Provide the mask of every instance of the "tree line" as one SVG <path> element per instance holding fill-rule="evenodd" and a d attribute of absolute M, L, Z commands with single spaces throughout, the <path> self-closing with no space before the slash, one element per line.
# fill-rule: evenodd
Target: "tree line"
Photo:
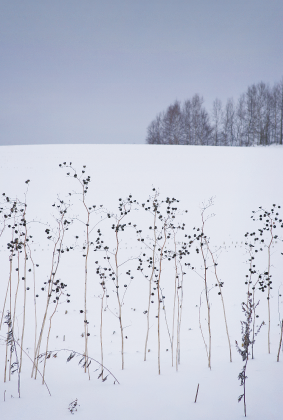
<path fill-rule="evenodd" d="M 154 120 L 149 124 L 147 131 L 146 144 L 200 145 L 227 146 L 248 146 L 278 144 L 283 144 L 283 77 L 280 82 L 275 83 L 272 87 L 263 82 L 249 86 L 246 92 L 241 95 L 236 103 L 233 98 L 229 98 L 224 106 L 220 99 L 215 99 L 210 113 L 205 109 L 203 97 L 197 94 L 182 103 L 176 101 L 164 111 L 158 114 Z"/>

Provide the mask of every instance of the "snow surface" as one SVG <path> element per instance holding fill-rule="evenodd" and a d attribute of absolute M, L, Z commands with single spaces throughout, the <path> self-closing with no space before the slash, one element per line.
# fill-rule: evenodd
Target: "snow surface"
<path fill-rule="evenodd" d="M 28 225 L 34 240 L 31 245 L 34 261 L 39 264 L 36 279 L 39 296 L 37 303 L 39 320 L 46 300 L 46 295 L 40 290 L 50 273 L 52 245 L 45 236 L 46 222 L 54 227 L 53 204 L 58 196 L 71 201 L 70 212 L 80 220 L 84 217 L 79 195 L 67 195 L 79 188 L 74 180 L 66 177 L 66 171 L 59 168 L 60 163 L 71 161 L 78 172 L 84 164 L 92 180 L 87 198 L 89 204 L 103 205 L 112 213 L 117 213 L 118 198 L 126 198 L 130 194 L 141 203 L 145 203 L 154 186 L 160 190 L 160 198 L 173 197 L 180 199 L 179 208 L 189 210 L 179 218 L 185 223 L 188 234 L 201 225 L 201 205 L 213 197 L 214 204 L 206 213 L 215 215 L 206 221 L 206 231 L 217 257 L 219 277 L 224 283 L 223 294 L 225 302 L 232 349 L 233 362 L 229 363 L 229 353 L 221 304 L 217 288 L 211 288 L 212 369 L 207 368 L 207 358 L 199 327 L 199 311 L 200 297 L 203 287 L 201 258 L 193 251 L 188 259 L 197 270 L 186 270 L 181 335 L 181 361 L 178 371 L 171 364 L 170 345 L 163 315 L 161 313 L 161 376 L 157 368 L 157 341 L 156 300 L 152 310 L 147 361 L 142 361 L 146 328 L 146 317 L 148 286 L 146 279 L 136 271 L 136 260 L 130 261 L 121 272 L 122 284 L 127 277 L 124 272 L 130 267 L 135 277 L 126 294 L 123 309 L 125 332 L 125 370 L 121 370 L 120 340 L 118 319 L 108 310 L 104 312 L 104 364 L 116 376 L 120 383 L 114 385 L 110 377 L 103 383 L 97 378 L 99 371 L 93 362 L 90 367 L 91 379 L 83 372 L 76 359 L 66 363 L 69 352 L 59 352 L 57 358 L 47 360 L 46 381 L 52 394 L 51 398 L 39 379 L 30 379 L 32 364 L 24 355 L 21 379 L 21 399 L 17 395 L 17 377 L 15 372 L 10 382 L 0 382 L 0 418 L 17 420 L 26 419 L 46 420 L 70 418 L 69 404 L 77 398 L 79 406 L 74 415 L 76 419 L 156 419 L 231 420 L 243 418 L 243 404 L 237 400 L 242 391 L 237 377 L 244 363 L 235 348 L 235 340 L 241 343 L 242 302 L 246 300 L 245 276 L 249 267 L 244 234 L 262 226 L 251 221 L 252 212 L 261 206 L 269 210 L 274 203 L 283 206 L 282 182 L 283 176 L 283 147 L 255 148 L 128 145 L 43 145 L 38 146 L 1 146 L 0 151 L 0 193 L 23 200 L 26 189 L 25 180 L 30 179 L 27 197 L 27 219 L 33 222 Z M 263 327 L 255 342 L 255 358 L 249 360 L 247 374 L 247 415 L 249 419 L 262 420 L 281 419 L 283 410 L 282 385 L 283 372 L 282 361 L 276 362 L 280 333 L 279 322 L 283 312 L 282 304 L 283 258 L 282 230 L 277 229 L 279 237 L 272 249 L 272 263 L 273 287 L 271 301 L 271 355 L 267 351 L 267 326 Z M 70 349 L 84 353 L 83 322 L 84 262 L 81 248 L 77 247 L 75 251 L 63 254 L 57 277 L 68 285 L 67 289 L 71 296 L 71 302 L 59 305 L 52 324 L 49 350 Z M 95 259 L 103 260 L 104 253 L 92 252 L 89 262 L 88 318 L 90 322 L 89 355 L 100 361 L 100 345 L 99 336 L 101 288 L 95 270 Z M 2 310 L 9 274 L 9 257 L 5 230 L 0 240 L 1 281 L 0 286 L 0 312 Z M 32 358 L 34 341 L 33 296 L 27 292 L 27 316 L 24 349 Z M 173 291 L 174 273 L 168 264 L 162 278 L 170 330 L 172 326 Z M 144 252 L 133 231 L 128 231 L 121 244 L 121 262 Z M 76 234 L 80 237 L 77 243 L 82 244 L 85 226 L 75 219 L 66 239 L 71 244 Z M 23 290 L 20 284 L 15 329 L 15 336 L 20 337 L 23 309 L 22 300 Z M 257 291 L 259 321 L 267 321 L 266 294 Z M 140 209 L 132 212 L 127 220 L 142 226 L 148 222 L 148 214 Z M 0 332 L 0 370 L 4 373 L 6 325 Z M 117 308 L 113 286 L 109 284 L 109 307 L 114 313 Z M 202 328 L 207 339 L 204 297 L 201 306 Z M 267 262 L 267 251 L 263 250 L 258 263 L 260 269 L 265 269 Z M 98 225 L 106 236 L 113 236 L 103 221 Z M 208 269 L 208 280 L 211 287 L 215 284 L 213 270 Z M 91 226 L 100 221 L 100 215 L 93 215 Z M 199 389 L 197 403 L 193 403 L 198 383 Z M 32 278 L 27 277 L 27 284 L 32 285 Z"/>

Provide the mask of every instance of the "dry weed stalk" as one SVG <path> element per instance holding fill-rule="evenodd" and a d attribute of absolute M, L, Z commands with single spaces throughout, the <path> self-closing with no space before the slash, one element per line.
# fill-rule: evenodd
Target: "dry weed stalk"
<path fill-rule="evenodd" d="M 90 220 L 92 213 L 98 213 L 103 211 L 102 206 L 97 207 L 96 205 L 89 206 L 87 202 L 86 198 L 91 180 L 90 176 L 85 174 L 86 170 L 86 165 L 84 165 L 79 175 L 76 170 L 72 165 L 71 161 L 68 166 L 66 162 L 63 162 L 63 164 L 59 164 L 59 167 L 69 170 L 71 172 L 67 172 L 67 176 L 72 177 L 78 182 L 80 189 L 79 193 L 74 192 L 69 194 L 70 196 L 76 194 L 80 194 L 85 214 L 85 218 L 83 221 L 78 219 L 85 227 L 85 238 L 83 247 L 84 267 L 84 335 L 85 347 L 84 351 L 85 355 L 85 361 L 84 366 L 85 374 L 87 371 L 90 380 L 90 373 L 88 368 L 87 370 L 88 362 L 88 338 L 90 334 L 88 330 L 89 322 L 87 318 L 88 306 L 88 268 L 90 245 L 91 245 L 90 238 L 90 233 L 94 228 L 100 221 L 91 229 L 90 226 Z"/>
<path fill-rule="evenodd" d="M 96 230 L 98 235 L 95 242 L 96 244 L 94 251 L 100 251 L 105 252 L 106 256 L 104 258 L 109 268 L 104 267 L 104 274 L 102 271 L 102 267 L 98 266 L 96 272 L 100 277 L 102 287 L 105 287 L 107 278 L 113 282 L 115 289 L 115 293 L 118 305 L 118 309 L 116 313 L 106 304 L 106 309 L 109 311 L 118 319 L 121 339 L 121 366 L 123 371 L 125 365 L 124 358 L 124 335 L 123 312 L 123 308 L 125 296 L 134 277 L 131 274 L 131 270 L 129 269 L 124 273 L 130 277 L 128 284 L 124 284 L 124 289 L 121 289 L 121 278 L 122 274 L 120 268 L 130 261 L 136 259 L 135 257 L 130 257 L 124 261 L 120 261 L 121 240 L 121 233 L 127 229 L 133 227 L 131 222 L 125 223 L 125 217 L 131 212 L 132 206 L 136 202 L 130 194 L 126 200 L 119 199 L 118 208 L 119 213 L 115 215 L 108 213 L 106 218 L 112 218 L 116 221 L 111 225 L 111 229 L 115 231 L 113 251 L 110 251 L 110 246 L 106 246 L 102 238 L 102 234 L 100 229 Z M 94 263 L 98 264 L 98 260 Z M 106 294 L 106 298 L 110 297 Z"/>
<path fill-rule="evenodd" d="M 201 253 L 203 261 L 204 274 L 203 278 L 204 282 L 204 289 L 206 302 L 207 310 L 207 315 L 208 337 L 208 366 L 211 370 L 211 310 L 209 298 L 208 282 L 207 277 L 208 268 L 207 261 L 207 253 L 205 253 L 203 245 L 204 244 L 202 241 L 204 236 L 204 223 L 205 225 L 204 216 L 204 209 L 201 214 L 202 219 L 201 238 L 200 249 L 201 247 Z"/>
<path fill-rule="evenodd" d="M 222 305 L 224 318 L 226 331 L 227 339 L 228 340 L 229 352 L 230 362 L 232 362 L 232 354 L 230 338 L 229 333 L 227 320 L 225 306 L 224 301 L 222 288 L 224 283 L 220 281 L 218 276 L 217 269 L 217 264 L 214 257 L 209 245 L 209 242 L 206 236 L 204 236 L 204 239 L 208 250 L 211 256 L 214 268 L 214 272 L 217 283 L 219 290 L 218 294 L 221 296 Z"/>
<path fill-rule="evenodd" d="M 54 244 L 53 248 L 51 264 L 51 269 L 48 282 L 47 283 L 47 293 L 45 309 L 43 317 L 41 324 L 41 327 L 36 347 L 34 363 L 32 371 L 32 378 L 35 372 L 35 380 L 37 376 L 38 357 L 40 350 L 44 331 L 48 313 L 50 304 L 51 303 L 52 293 L 56 290 L 55 277 L 57 273 L 61 259 L 61 256 L 64 251 L 63 248 L 63 242 L 64 236 L 70 222 L 66 219 L 66 215 L 68 207 L 61 199 L 60 202 L 57 206 L 58 213 L 58 217 L 56 220 L 57 225 L 57 229 L 54 233 L 54 238 L 51 233 L 49 228 L 45 230 L 48 239 L 53 240 Z"/>
<path fill-rule="evenodd" d="M 126 262 L 119 263 L 120 239 L 120 233 L 125 231 L 126 225 L 125 223 L 122 223 L 126 215 L 130 213 L 134 201 L 131 194 L 129 197 L 125 200 L 119 199 L 119 203 L 118 207 L 119 215 L 113 216 L 115 219 L 115 224 L 112 225 L 112 229 L 114 230 L 115 234 L 115 239 L 116 243 L 114 253 L 114 267 L 111 266 L 115 276 L 114 279 L 116 291 L 116 295 L 118 304 L 118 317 L 120 330 L 121 340 L 121 359 L 122 371 L 124 368 L 124 333 L 122 313 L 122 309 L 125 293 L 121 296 L 119 280 L 120 275 L 119 270 L 121 265 Z M 109 253 L 109 248 L 106 248 L 107 256 Z M 126 274 L 130 274 L 129 270 Z M 109 264 L 111 259 L 108 259 Z M 125 291 L 126 292 L 128 285 Z M 129 224 L 131 225 L 131 221 Z"/>
<path fill-rule="evenodd" d="M 37 336 L 37 312 L 36 293 L 36 285 L 35 268 L 36 264 L 34 262 L 32 255 L 31 248 L 29 244 L 27 244 L 27 246 L 29 253 L 29 259 L 31 260 L 33 268 L 32 270 L 33 272 L 33 292 L 34 312 L 34 361 L 36 360 L 36 356 Z M 28 270 L 31 271 L 31 270 L 32 269 Z"/>
<path fill-rule="evenodd" d="M 98 274 L 100 278 L 100 285 L 102 289 L 102 293 L 100 297 L 101 302 L 100 313 L 100 344 L 101 364 L 101 376 L 102 382 L 104 378 L 103 375 L 103 321 L 104 303 L 104 299 L 106 295 L 107 291 L 106 288 L 106 284 L 107 278 L 105 273 L 101 266 L 99 266 L 98 268 L 97 266 L 96 274 Z"/>
<path fill-rule="evenodd" d="M 259 237 L 264 235 L 264 231 L 268 232 L 268 238 L 269 236 L 267 247 L 267 268 L 264 274 L 265 279 L 260 282 L 261 288 L 260 288 L 263 292 L 267 287 L 267 299 L 268 321 L 268 352 L 270 355 L 270 328 L 271 320 L 270 307 L 271 291 L 272 287 L 271 272 L 271 249 L 275 241 L 278 237 L 278 235 L 274 234 L 274 230 L 278 227 L 283 227 L 283 222 L 281 218 L 280 220 L 279 210 L 281 206 L 274 204 L 269 212 L 260 206 L 258 211 L 252 211 L 253 215 L 251 217 L 253 221 L 264 221 L 262 229 L 258 229 L 259 233 Z M 264 244 L 264 238 L 260 241 Z M 255 218 L 257 214 L 258 218 Z"/>
<path fill-rule="evenodd" d="M 248 298 L 247 303 L 242 302 L 242 310 L 245 316 L 245 320 L 241 322 L 242 343 L 241 348 L 236 340 L 235 342 L 237 351 L 241 355 L 244 365 L 242 371 L 239 373 L 238 378 L 240 381 L 240 385 L 243 386 L 243 394 L 239 395 L 238 402 L 240 402 L 243 398 L 244 406 L 244 414 L 246 418 L 246 381 L 247 377 L 246 374 L 248 361 L 249 351 L 250 346 L 255 343 L 255 339 L 251 339 L 251 334 L 252 330 L 251 327 L 253 316 L 255 309 L 259 303 L 254 304 L 251 297 L 252 293 L 248 292 Z M 255 337 L 257 336 L 265 322 L 262 322 L 255 333 Z"/>
<path fill-rule="evenodd" d="M 280 352 L 282 344 L 283 327 L 283 321 L 281 321 L 281 329 L 279 342 L 279 346 L 277 356 L 277 362 L 279 362 L 280 354 Z"/>
<path fill-rule="evenodd" d="M 16 343 L 14 336 L 14 332 L 13 325 L 11 318 L 11 314 L 8 310 L 6 317 L 4 318 L 6 319 L 5 323 L 7 324 L 8 330 L 6 342 L 8 344 L 6 345 L 10 347 L 10 360 L 14 352 L 16 357 L 16 362 L 10 364 L 10 368 L 9 370 L 12 375 L 16 371 L 18 374 L 18 395 L 20 399 L 20 393 L 21 389 L 20 384 L 20 369 L 18 356 L 17 352 Z"/>
<path fill-rule="evenodd" d="M 149 333 L 150 325 L 149 327 L 150 319 L 150 314 L 152 295 L 152 285 L 154 277 L 155 271 L 155 262 L 157 242 L 157 214 L 159 207 L 160 203 L 158 201 L 159 191 L 158 193 L 154 187 L 153 191 L 155 191 L 154 195 L 151 199 L 152 201 L 153 227 L 152 226 L 153 232 L 153 243 L 151 249 L 152 254 L 151 261 L 151 272 L 148 284 L 149 290 L 148 300 L 147 315 L 146 334 L 144 350 L 144 361 L 146 361 L 147 350 L 148 344 Z"/>

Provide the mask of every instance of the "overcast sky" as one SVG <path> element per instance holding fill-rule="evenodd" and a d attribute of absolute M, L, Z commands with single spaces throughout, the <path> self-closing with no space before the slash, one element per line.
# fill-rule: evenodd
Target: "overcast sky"
<path fill-rule="evenodd" d="M 262 80 L 272 85 L 283 77 L 283 0 L 0 0 L 0 144 L 81 143 L 144 143 L 147 127 L 156 115 L 177 99 L 182 101 L 198 93 L 204 97 L 207 110 L 211 110 L 213 100 L 217 97 L 225 103 L 230 96 L 236 99 L 252 84 Z"/>

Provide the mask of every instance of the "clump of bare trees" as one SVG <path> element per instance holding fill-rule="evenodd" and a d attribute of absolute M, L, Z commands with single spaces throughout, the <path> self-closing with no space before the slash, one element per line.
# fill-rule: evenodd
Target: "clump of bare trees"
<path fill-rule="evenodd" d="M 187 100 L 182 104 L 177 101 L 168 107 L 166 111 L 159 113 L 155 119 L 149 125 L 147 131 L 146 144 L 196 145 L 231 146 L 248 146 L 278 144 L 283 144 L 283 77 L 280 82 L 276 83 L 272 87 L 263 82 L 249 86 L 246 92 L 242 94 L 236 102 L 230 97 L 224 106 L 219 99 L 215 99 L 210 113 L 204 108 L 204 99 L 198 94 Z"/>

